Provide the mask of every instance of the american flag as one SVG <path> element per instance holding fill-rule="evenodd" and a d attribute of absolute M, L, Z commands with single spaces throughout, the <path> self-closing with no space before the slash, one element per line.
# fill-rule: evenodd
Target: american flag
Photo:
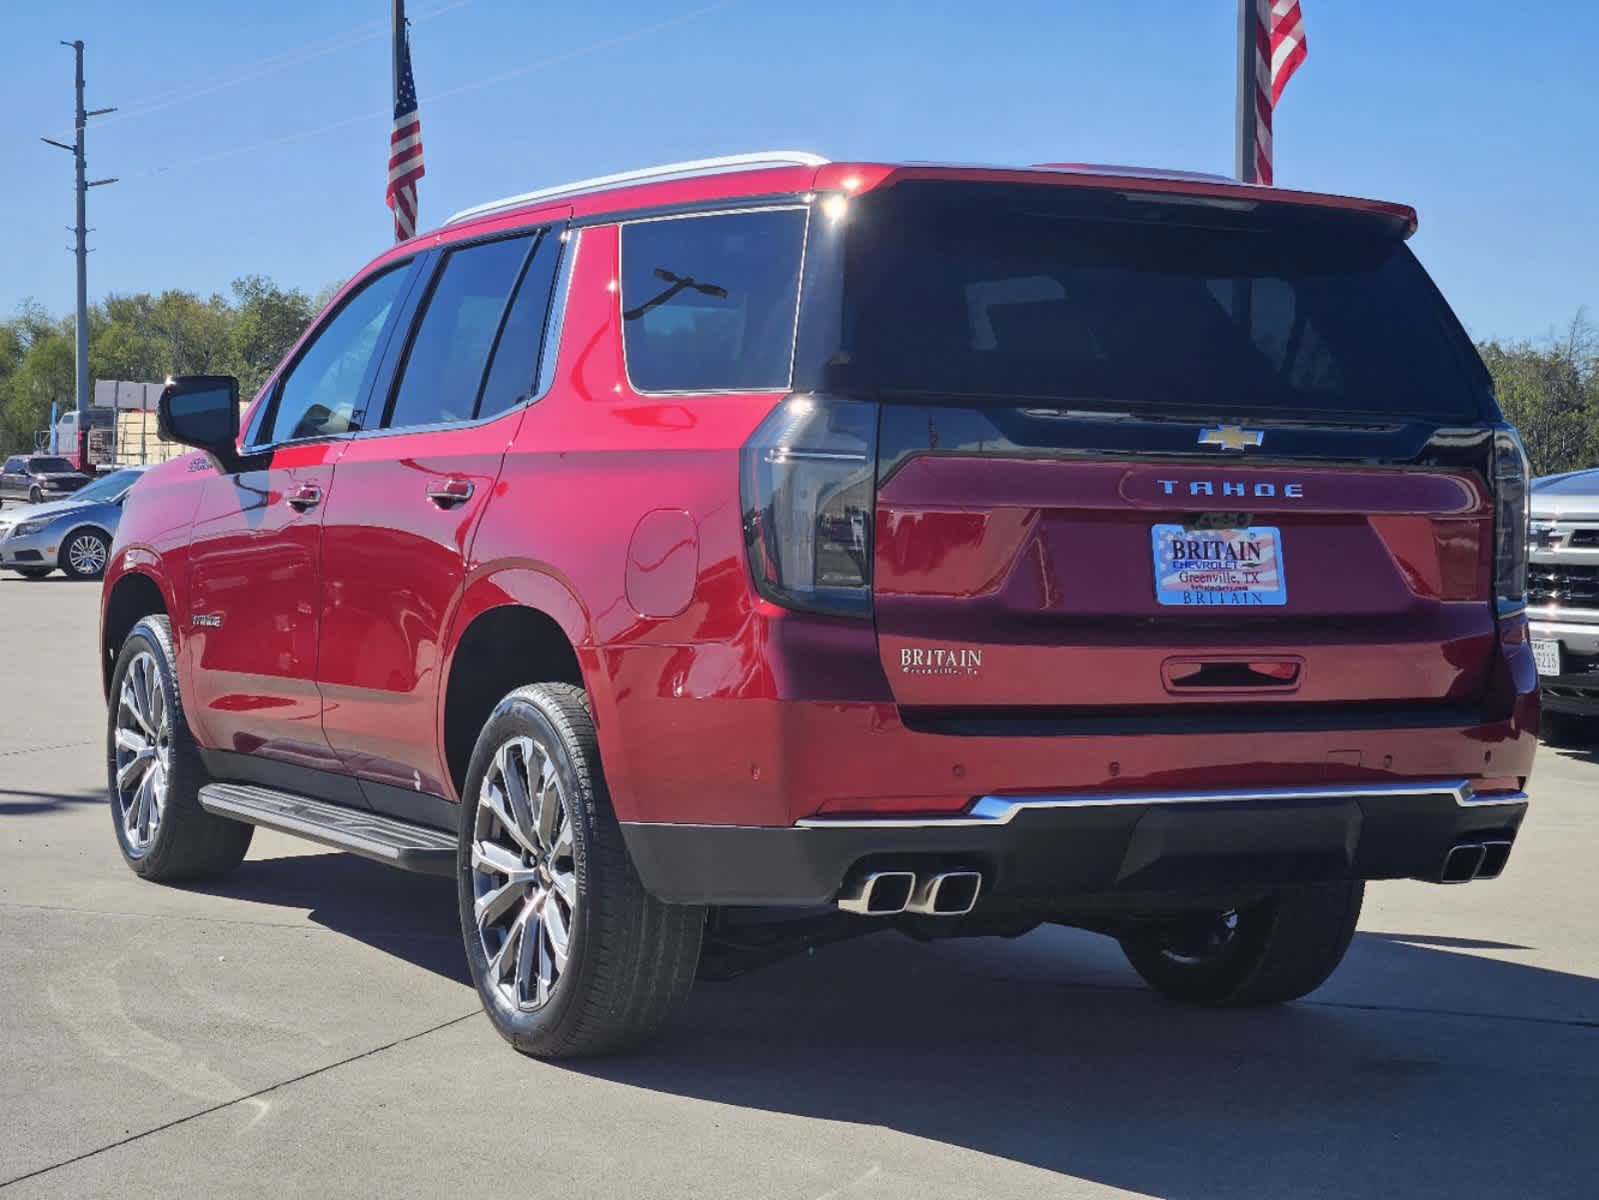
<path fill-rule="evenodd" d="M 393 210 L 396 242 L 415 236 L 417 227 L 417 182 L 425 173 L 416 91 L 412 72 L 408 33 L 402 44 L 399 74 L 395 99 L 386 195 L 386 204 Z"/>
<path fill-rule="evenodd" d="M 1254 0 L 1257 15 L 1255 26 L 1256 133 L 1255 142 L 1255 182 L 1267 185 L 1273 184 L 1273 111 L 1290 79 L 1308 54 L 1299 0 Z"/>

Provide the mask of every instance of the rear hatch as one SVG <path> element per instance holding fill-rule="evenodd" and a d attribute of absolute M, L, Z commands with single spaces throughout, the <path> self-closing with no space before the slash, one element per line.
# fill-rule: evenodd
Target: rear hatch
<path fill-rule="evenodd" d="M 839 344 L 809 380 L 817 391 L 874 396 L 880 403 L 872 602 L 883 664 L 899 704 L 918 715 L 1284 704 L 1296 706 L 1455 705 L 1483 692 L 1497 644 L 1493 596 L 1494 509 L 1488 485 L 1496 411 L 1477 356 L 1391 220 L 1287 205 L 1037 186 L 907 182 L 856 199 L 830 261 L 837 286 L 814 288 L 822 266 L 808 268 L 809 329 L 827 328 Z M 830 324 L 817 321 L 816 306 L 836 304 Z"/>

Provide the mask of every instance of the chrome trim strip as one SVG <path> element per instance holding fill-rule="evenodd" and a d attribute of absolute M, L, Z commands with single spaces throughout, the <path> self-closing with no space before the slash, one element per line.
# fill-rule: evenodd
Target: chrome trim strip
<path fill-rule="evenodd" d="M 1493 793 L 1478 797 L 1467 779 L 1403 784 L 1374 784 L 1362 787 L 1285 788 L 1189 792 L 1115 793 L 1024 797 L 982 796 L 963 814 L 946 818 L 812 817 L 795 822 L 799 828 L 882 828 L 887 829 L 985 827 L 1007 824 L 1024 810 L 1300 800 L 1305 799 L 1352 799 L 1441 794 L 1451 794 L 1459 807 L 1523 804 L 1529 802 L 1526 792 Z"/>
<path fill-rule="evenodd" d="M 817 154 L 801 151 L 775 150 L 700 159 L 667 164 L 566 183 L 488 202 L 455 213 L 443 225 L 447 227 L 461 221 L 486 215 L 500 210 L 646 182 L 659 182 L 768 167 L 795 166 L 821 167 L 831 160 Z"/>

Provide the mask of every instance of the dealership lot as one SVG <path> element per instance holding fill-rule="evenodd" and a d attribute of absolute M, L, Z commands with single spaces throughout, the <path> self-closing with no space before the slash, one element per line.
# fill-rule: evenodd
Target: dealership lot
<path fill-rule="evenodd" d="M 1531 788 L 1535 803 L 1504 879 L 1451 889 L 1407 882 L 1374 885 L 1347 964 L 1312 1000 L 1275 1011 L 1206 1013 L 1175 1008 L 1144 990 L 1108 940 L 1051 929 L 1020 939 L 922 945 L 888 934 L 825 950 L 731 983 L 702 984 L 665 1038 L 642 1056 L 555 1067 L 519 1057 L 494 1035 L 465 976 L 450 882 L 401 874 L 275 834 L 258 833 L 247 864 L 224 882 L 186 890 L 142 884 L 119 861 L 103 799 L 103 711 L 93 654 L 98 588 L 57 578 L 35 583 L 0 577 L 0 660 L 7 664 L 0 737 L 0 1187 L 9 1195 L 435 1194 L 523 1188 L 572 1196 L 686 1197 L 1359 1196 L 1592 1196 L 1599 1155 L 1599 748 L 1544 749 Z"/>

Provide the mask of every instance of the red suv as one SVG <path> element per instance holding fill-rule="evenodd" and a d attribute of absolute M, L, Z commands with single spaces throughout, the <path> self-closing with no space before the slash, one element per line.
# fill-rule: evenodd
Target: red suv
<path fill-rule="evenodd" d="M 179 378 L 160 405 L 166 434 L 203 451 L 152 469 L 130 495 L 105 581 L 102 634 L 112 815 L 123 855 L 144 878 L 174 880 L 233 868 L 258 824 L 457 881 L 467 960 L 490 1017 L 518 1049 L 549 1057 L 610 1049 L 652 1030 L 698 975 L 731 973 L 831 939 L 892 927 L 916 936 L 1018 934 L 1051 921 L 1109 933 L 1152 987 L 1213 1006 L 1288 1001 L 1319 986 L 1347 950 L 1368 879 L 1466 881 L 1500 874 L 1525 811 L 1539 707 L 1524 610 L 1527 464 L 1471 344 L 1406 245 L 1416 217 L 1404 206 L 1246 186 L 1216 177 L 1056 164 L 1021 169 L 850 163 L 771 153 L 691 163 L 550 189 L 479 207 L 383 254 L 342 289 L 241 418 L 233 379 Z"/>

